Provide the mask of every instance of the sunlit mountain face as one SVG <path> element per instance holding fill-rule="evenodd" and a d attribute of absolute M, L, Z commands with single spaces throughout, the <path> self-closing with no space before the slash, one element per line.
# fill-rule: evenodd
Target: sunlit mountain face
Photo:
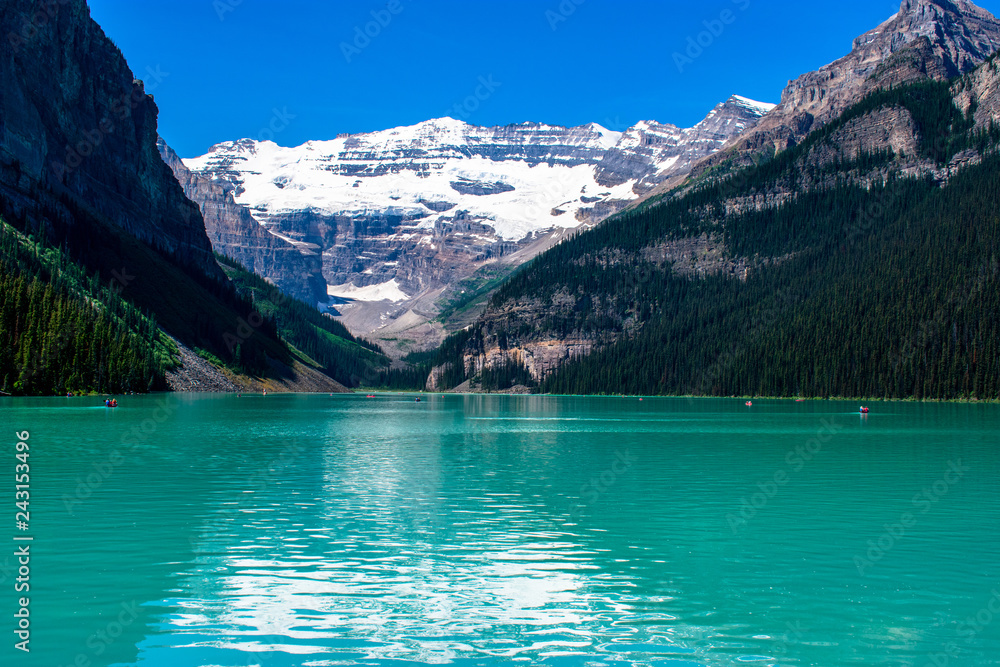
<path fill-rule="evenodd" d="M 218 144 L 208 154 L 173 165 L 191 197 L 212 211 L 220 209 L 213 188 L 222 188 L 271 235 L 298 248 L 303 255 L 322 258 L 316 282 L 327 286 L 317 301 L 332 300 L 337 311 L 356 332 L 390 334 L 423 324 L 470 286 L 461 283 L 486 267 L 507 272 L 579 228 L 596 223 L 668 180 L 686 174 L 693 164 L 756 125 L 773 106 L 734 96 L 693 127 L 685 129 L 652 121 L 614 130 L 596 124 L 567 128 L 534 123 L 485 128 L 446 118 L 369 134 L 353 135 L 286 148 L 272 142 L 247 140 Z M 264 251 L 261 258 L 248 258 L 255 268 L 289 289 L 300 289 L 303 272 L 285 269 L 295 258 Z M 219 251 L 244 256 L 248 242 L 218 234 L 212 238 Z M 234 211 L 217 222 L 210 217 L 209 226 L 228 227 Z"/>

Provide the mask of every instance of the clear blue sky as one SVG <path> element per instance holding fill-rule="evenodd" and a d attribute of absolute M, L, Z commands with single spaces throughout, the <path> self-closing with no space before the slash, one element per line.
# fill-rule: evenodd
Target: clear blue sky
<path fill-rule="evenodd" d="M 644 118 L 690 126 L 702 119 L 714 105 L 735 94 L 775 103 L 788 80 L 848 53 L 852 39 L 897 12 L 899 0 L 845 0 L 821 3 L 781 0 L 286 0 L 89 0 L 93 16 L 117 44 L 160 107 L 160 133 L 184 158 L 202 154 L 214 143 L 246 137 L 271 138 L 286 147 L 344 134 L 379 130 L 449 115 L 483 126 L 529 121 L 572 126 L 596 121 L 618 131 Z M 977 4 L 1000 14 L 1000 0 L 981 0 Z M 684 53 L 699 36 L 704 48 Z M 678 64 L 675 54 L 696 56 Z M 357 38 L 367 28 L 372 37 Z"/>

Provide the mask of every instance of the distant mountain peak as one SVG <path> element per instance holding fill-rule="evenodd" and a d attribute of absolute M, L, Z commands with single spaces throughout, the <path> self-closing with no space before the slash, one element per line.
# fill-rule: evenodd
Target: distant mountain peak
<path fill-rule="evenodd" d="M 467 127 L 471 127 L 471 125 L 465 121 L 453 118 L 449 116 L 446 116 L 421 122 L 411 126 L 402 126 L 391 129 L 398 130 L 408 127 L 421 128 L 446 128 L 463 129 Z"/>
<path fill-rule="evenodd" d="M 934 11 L 972 14 L 973 13 L 989 14 L 987 11 L 966 0 L 902 0 L 900 7 L 899 14 L 921 13 L 929 10 Z"/>
<path fill-rule="evenodd" d="M 899 12 L 882 26 L 856 40 L 855 47 L 859 46 L 858 42 L 870 36 L 882 36 L 883 50 L 894 53 L 910 46 L 913 41 L 925 36 L 931 43 L 934 55 L 940 58 L 947 75 L 951 76 L 967 72 L 976 67 L 1000 47 L 1000 22 L 989 12 L 966 0 L 902 0 Z"/>
<path fill-rule="evenodd" d="M 873 90 L 928 79 L 945 80 L 972 70 L 983 62 L 1000 47 L 1000 21 L 989 12 L 966 0 L 902 0 L 899 11 L 877 27 L 854 39 L 850 53 L 832 63 L 790 81 L 782 93 L 780 105 L 769 110 L 757 126 L 740 135 L 728 150 L 705 159 L 691 170 L 696 174 L 721 161 L 738 157 L 738 164 L 750 164 L 752 155 L 761 152 L 782 151 L 802 140 L 806 135 L 829 122 Z M 672 181 L 662 186 L 668 189 L 680 183 Z"/>
<path fill-rule="evenodd" d="M 924 8 L 933 7 L 944 10 L 949 6 L 953 6 L 953 3 L 948 1 L 942 2 L 939 0 L 902 0 L 900 7 L 899 14 L 903 14 L 922 11 Z"/>
<path fill-rule="evenodd" d="M 670 177 L 686 173 L 690 166 L 757 123 L 774 106 L 735 96 L 717 106 L 697 126 L 686 128 L 645 120 L 621 132 L 593 122 L 571 128 L 530 121 L 486 128 L 447 117 L 370 133 L 348 134 L 291 148 L 250 140 L 218 144 L 207 154 L 178 164 L 178 177 L 198 201 L 211 211 L 212 233 L 221 250 L 246 262 L 284 287 L 303 291 L 318 283 L 333 297 L 351 302 L 336 307 L 354 329 L 367 332 L 393 327 L 396 321 L 421 324 L 479 268 L 515 266 L 559 240 L 570 230 L 604 219 Z M 288 250 L 289 243 L 308 256 L 305 261 Z M 316 261 L 310 275 L 299 267 Z M 257 222 L 264 229 L 245 231 Z"/>
<path fill-rule="evenodd" d="M 777 105 L 775 104 L 756 101 L 740 95 L 732 95 L 727 102 L 728 103 L 736 104 L 759 112 L 762 116 L 774 109 Z"/>

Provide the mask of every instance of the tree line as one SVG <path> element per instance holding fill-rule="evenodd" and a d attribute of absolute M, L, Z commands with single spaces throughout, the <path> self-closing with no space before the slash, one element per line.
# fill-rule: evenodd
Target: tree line
<path fill-rule="evenodd" d="M 956 82 L 924 82 L 875 92 L 796 146 L 739 172 L 727 173 L 725 166 L 681 195 L 664 198 L 618 216 L 555 247 L 512 276 L 492 297 L 490 307 L 495 313 L 512 304 L 551 304 L 539 317 L 482 320 L 446 343 L 429 364 L 446 367 L 458 382 L 466 380 L 460 357 L 492 346 L 513 347 L 543 335 L 592 339 L 599 351 L 565 365 L 544 380 L 538 391 L 577 394 L 657 394 L 967 398 L 1000 398 L 1000 299 L 997 258 L 1000 230 L 995 204 L 1000 198 L 1000 132 L 995 125 L 973 129 L 971 109 L 965 114 L 954 105 L 953 86 L 969 85 L 962 78 Z M 836 148 L 834 133 L 855 119 L 888 106 L 908 109 L 918 130 L 919 156 L 943 165 L 961 150 L 975 149 L 983 160 L 952 177 L 945 187 L 929 178 L 904 177 L 892 151 L 874 151 L 836 159 L 824 167 L 810 167 L 806 157 L 816 149 Z M 725 244 L 728 260 L 744 260 L 750 269 L 746 280 L 720 275 L 686 278 L 647 252 L 668 241 L 705 234 Z M 726 211 L 724 202 L 785 191 L 795 195 L 779 205 Z M 522 380 L 521 369 L 506 367 L 494 376 L 501 383 Z"/>
<path fill-rule="evenodd" d="M 67 259 L 62 252 L 21 235 L 0 220 L 0 390 L 15 395 L 43 395 L 92 392 L 111 394 L 165 389 L 165 372 L 174 365 L 172 343 L 161 334 L 155 321 L 124 300 L 109 286 L 103 285 Z"/>

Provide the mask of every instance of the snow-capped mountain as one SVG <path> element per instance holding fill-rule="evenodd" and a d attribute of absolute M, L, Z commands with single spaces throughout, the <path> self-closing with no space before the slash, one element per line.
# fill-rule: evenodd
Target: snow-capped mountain
<path fill-rule="evenodd" d="M 432 319 L 449 290 L 487 264 L 518 265 L 566 235 L 567 231 L 602 220 L 669 178 L 687 173 L 692 165 L 755 125 L 773 107 L 736 96 L 715 108 L 704 121 L 687 130 L 646 120 L 620 133 L 595 124 L 569 128 L 532 123 L 486 128 L 447 118 L 369 134 L 348 135 L 291 148 L 249 140 L 221 143 L 204 156 L 183 160 L 191 174 L 224 187 L 268 231 L 310 253 L 322 253 L 322 275 L 329 296 L 353 301 L 336 307 L 358 333 L 389 332 Z"/>
<path fill-rule="evenodd" d="M 215 146 L 209 154 L 183 162 L 192 171 L 210 172 L 234 185 L 238 202 L 249 207 L 256 218 L 276 232 L 306 241 L 309 231 L 284 222 L 305 210 L 321 216 L 345 216 L 357 220 L 374 216 L 416 220 L 416 228 L 431 230 L 436 222 L 462 209 L 474 218 L 489 222 L 499 238 L 514 242 L 539 229 L 578 226 L 574 213 L 588 205 L 581 198 L 613 195 L 625 200 L 631 197 L 625 187 L 614 193 L 596 184 L 594 167 L 621 136 L 595 124 L 569 130 L 534 123 L 497 128 L 481 128 L 445 117 L 408 127 L 285 148 L 270 142 L 239 141 Z M 571 214 L 562 220 L 550 210 L 561 206 Z"/>
<path fill-rule="evenodd" d="M 702 121 L 692 128 L 684 129 L 651 121 L 643 121 L 628 129 L 613 148 L 607 152 L 598 167 L 597 179 L 602 185 L 611 186 L 634 180 L 633 190 L 640 196 L 671 177 L 687 174 L 696 161 L 716 152 L 729 140 L 739 136 L 756 125 L 775 105 L 756 102 L 740 96 L 734 96 L 725 103 L 718 106 Z"/>

